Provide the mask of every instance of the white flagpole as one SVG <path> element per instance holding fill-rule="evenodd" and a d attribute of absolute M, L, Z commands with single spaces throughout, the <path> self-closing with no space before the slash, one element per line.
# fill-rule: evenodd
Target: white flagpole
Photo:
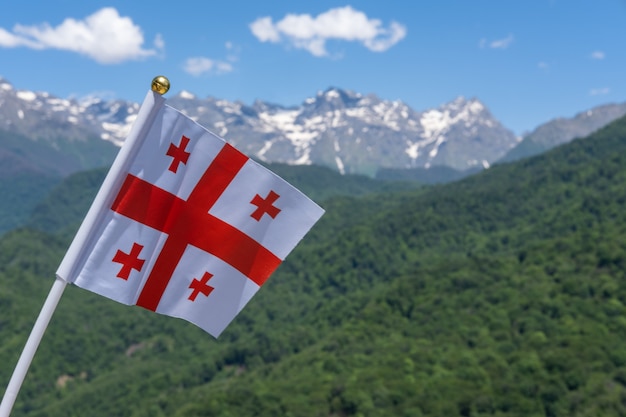
<path fill-rule="evenodd" d="M 123 147 L 119 152 L 89 210 L 56 273 L 56 279 L 41 310 L 19 359 L 0 404 L 0 417 L 9 417 L 21 386 L 46 329 L 59 302 L 67 283 L 71 281 L 94 228 L 103 212 L 110 206 L 111 190 L 118 189 L 121 184 L 122 173 L 127 170 L 138 148 L 144 140 L 155 117 L 165 100 L 161 97 L 169 88 L 169 80 L 161 75 L 153 79 L 151 88 L 146 97 Z"/>
<path fill-rule="evenodd" d="M 45 331 L 67 284 L 64 280 L 57 278 L 54 283 L 42 308 L 18 361 L 3 397 L 0 407 L 0 417 L 9 417 L 11 411 L 26 374 Z"/>

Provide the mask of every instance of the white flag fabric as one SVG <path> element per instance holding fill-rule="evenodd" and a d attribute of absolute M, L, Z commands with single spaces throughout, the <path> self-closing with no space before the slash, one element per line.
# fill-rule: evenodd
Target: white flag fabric
<path fill-rule="evenodd" d="M 75 239 L 58 269 L 57 276 L 78 286 L 125 304 L 138 305 L 150 310 L 190 321 L 217 338 L 325 211 L 292 186 L 183 114 L 165 104 L 163 99 L 151 91 L 146 98 L 132 132 L 117 158 Z"/>

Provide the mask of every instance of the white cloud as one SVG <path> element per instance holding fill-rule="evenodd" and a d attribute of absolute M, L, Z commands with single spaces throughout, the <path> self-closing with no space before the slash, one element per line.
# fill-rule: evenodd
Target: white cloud
<path fill-rule="evenodd" d="M 601 60 L 605 59 L 605 53 L 602 51 L 595 51 L 590 54 L 590 58 L 596 60 Z"/>
<path fill-rule="evenodd" d="M 482 49 L 486 47 L 493 49 L 507 49 L 511 45 L 514 40 L 514 35 L 510 34 L 505 38 L 489 41 L 484 38 L 480 40 L 479 45 Z"/>
<path fill-rule="evenodd" d="M 9 48 L 21 46 L 29 46 L 35 48 L 35 45 L 29 45 L 27 41 L 9 32 L 2 28 L 0 28 L 0 46 L 3 47 Z"/>
<path fill-rule="evenodd" d="M 34 26 L 15 25 L 11 33 L 0 27 L 0 47 L 26 47 L 34 49 L 57 49 L 75 52 L 86 56 L 102 64 L 114 64 L 129 60 L 138 59 L 156 55 L 158 50 L 163 49 L 164 43 L 161 36 L 157 35 L 154 42 L 155 49 L 143 49 L 144 39 L 141 28 L 133 23 L 132 19 L 128 17 L 122 17 L 115 8 L 107 7 L 99 10 L 82 20 L 76 20 L 72 18 L 65 19 L 60 25 L 53 27 L 46 23 Z"/>
<path fill-rule="evenodd" d="M 308 14 L 289 14 L 275 24 L 270 17 L 260 17 L 249 25 L 253 34 L 259 41 L 276 43 L 285 42 L 297 48 L 306 50 L 316 57 L 327 56 L 326 41 L 331 40 L 341 40 L 361 43 L 370 50 L 376 52 L 384 52 L 396 44 L 406 36 L 407 30 L 405 26 L 394 21 L 386 28 L 382 26 L 382 22 L 378 19 L 370 19 L 362 12 L 348 6 L 340 8 L 333 8 L 314 17 Z"/>
<path fill-rule="evenodd" d="M 184 71 L 191 75 L 198 77 L 205 74 L 210 75 L 221 75 L 234 71 L 234 63 L 238 62 L 239 58 L 240 47 L 232 42 L 230 41 L 226 41 L 224 47 L 227 52 L 226 60 L 208 58 L 203 56 L 191 57 L 185 60 L 182 67 Z"/>
<path fill-rule="evenodd" d="M 382 52 L 388 49 L 404 38 L 406 35 L 406 31 L 405 27 L 400 24 L 396 22 L 391 22 L 390 29 L 382 31 L 386 36 L 369 39 L 365 40 L 365 45 L 371 50 L 377 52 Z"/>
<path fill-rule="evenodd" d="M 233 66 L 229 63 L 204 57 L 193 57 L 186 60 L 183 66 L 184 71 L 194 76 L 199 76 L 203 74 L 222 74 L 230 72 L 233 70 Z"/>
<path fill-rule="evenodd" d="M 253 22 L 249 26 L 254 36 L 262 42 L 276 42 L 280 41 L 280 35 L 278 31 L 274 26 L 271 17 L 263 17 L 265 18 L 260 18 Z"/>
<path fill-rule="evenodd" d="M 605 87 L 601 88 L 595 88 L 590 90 L 589 94 L 593 96 L 602 95 L 606 95 L 610 93 L 610 89 L 608 87 Z"/>

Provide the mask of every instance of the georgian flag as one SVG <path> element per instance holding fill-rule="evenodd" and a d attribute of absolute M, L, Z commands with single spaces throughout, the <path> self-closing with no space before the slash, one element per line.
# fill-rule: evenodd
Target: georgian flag
<path fill-rule="evenodd" d="M 325 211 L 292 186 L 183 114 L 164 104 L 164 99 L 155 93 L 149 92 L 131 132 L 57 272 L 57 277 L 127 305 L 137 305 L 156 312 L 189 320 L 217 338 Z"/>

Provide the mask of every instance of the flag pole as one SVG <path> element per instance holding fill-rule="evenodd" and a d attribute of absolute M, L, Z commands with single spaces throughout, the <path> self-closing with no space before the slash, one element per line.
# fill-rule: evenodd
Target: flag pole
<path fill-rule="evenodd" d="M 58 304 L 66 286 L 76 267 L 77 260 L 88 241 L 94 225 L 105 207 L 111 207 L 105 204 L 110 190 L 115 186 L 120 172 L 127 168 L 127 163 L 132 157 L 132 151 L 136 148 L 135 143 L 141 142 L 147 134 L 146 127 L 150 125 L 149 120 L 153 117 L 163 103 L 161 96 L 169 90 L 170 84 L 168 78 L 161 76 L 157 76 L 152 80 L 151 89 L 153 93 L 149 92 L 138 114 L 137 119 L 125 143 L 117 156 L 104 182 L 57 271 L 56 278 L 33 327 L 17 363 L 0 404 L 0 417 L 9 417 L 20 389 L 47 327 Z"/>

